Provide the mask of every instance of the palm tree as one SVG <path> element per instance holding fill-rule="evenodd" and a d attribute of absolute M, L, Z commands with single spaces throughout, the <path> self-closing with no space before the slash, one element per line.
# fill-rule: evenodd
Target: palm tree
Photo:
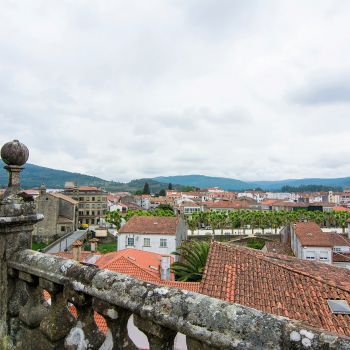
<path fill-rule="evenodd" d="M 181 281 L 186 281 L 190 282 L 201 281 L 208 255 L 210 246 L 208 242 L 204 241 L 192 241 L 190 242 L 185 242 L 176 250 L 178 251 L 172 253 L 180 258 L 178 262 L 174 262 L 172 265 L 172 270 L 175 274 L 176 280 Z"/>
<path fill-rule="evenodd" d="M 199 216 L 195 214 L 193 214 L 187 218 L 187 224 L 193 236 L 195 228 L 196 229 L 198 229 L 199 221 Z"/>

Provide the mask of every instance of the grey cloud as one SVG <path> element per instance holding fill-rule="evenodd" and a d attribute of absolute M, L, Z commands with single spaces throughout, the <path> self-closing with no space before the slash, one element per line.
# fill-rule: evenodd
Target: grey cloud
<path fill-rule="evenodd" d="M 345 76 L 341 76 L 337 77 L 320 79 L 320 78 L 312 80 L 307 86 L 301 88 L 297 91 L 290 95 L 291 100 L 295 103 L 308 106 L 327 105 L 327 104 L 350 103 L 350 76 L 346 77 L 347 73 L 345 73 Z"/>

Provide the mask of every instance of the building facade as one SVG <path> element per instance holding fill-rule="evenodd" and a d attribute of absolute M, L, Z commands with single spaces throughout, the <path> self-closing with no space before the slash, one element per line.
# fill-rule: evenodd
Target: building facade
<path fill-rule="evenodd" d="M 134 216 L 119 230 L 118 239 L 118 250 L 130 248 L 161 254 L 170 255 L 177 249 L 186 238 L 186 227 L 185 222 L 181 218 L 173 217 L 138 216 Z"/>
<path fill-rule="evenodd" d="M 91 186 L 84 186 L 76 187 L 69 188 L 65 188 L 64 194 L 79 202 L 78 203 L 78 220 L 79 224 L 96 225 L 100 225 L 104 220 L 104 214 L 108 207 L 107 196 L 107 192 L 99 188 Z"/>
<path fill-rule="evenodd" d="M 78 201 L 75 200 L 61 193 L 56 192 L 54 193 L 47 193 L 45 188 L 41 187 L 39 195 L 35 198 L 36 211 L 44 215 L 44 219 L 36 224 L 33 233 L 33 240 L 48 243 L 68 233 L 76 230 L 78 225 Z"/>

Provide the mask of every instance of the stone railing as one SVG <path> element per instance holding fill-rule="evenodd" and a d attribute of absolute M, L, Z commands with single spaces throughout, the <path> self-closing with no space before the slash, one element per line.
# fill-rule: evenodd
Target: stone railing
<path fill-rule="evenodd" d="M 199 294 L 173 288 L 163 287 L 140 281 L 124 275 L 83 265 L 73 261 L 29 250 L 25 250 L 15 254 L 8 264 L 8 273 L 14 287 L 9 299 L 9 333 L 18 349 L 137 349 L 128 335 L 127 326 L 128 320 L 133 314 L 134 323 L 148 338 L 150 349 L 173 349 L 174 338 L 178 332 L 186 335 L 187 348 L 191 350 L 206 349 L 350 349 L 350 340 L 309 328 L 298 322 L 264 313 L 250 308 L 226 302 Z M 94 320 L 94 312 L 99 313 L 106 321 L 108 328 L 107 336 L 100 332 Z M 46 300 L 43 296 L 43 290 L 48 292 Z M 72 314 L 72 305 L 75 309 L 77 317 Z"/>
<path fill-rule="evenodd" d="M 21 193 L 19 185 L 19 174 L 29 155 L 27 148 L 16 140 L 5 145 L 0 152 L 10 174 L 8 187 L 0 203 L 0 350 L 7 349 L 27 350 L 74 349 L 78 350 L 92 349 L 109 350 L 122 349 L 133 350 L 137 348 L 132 339 L 128 321 L 132 317 L 135 326 L 147 336 L 150 349 L 155 350 L 174 349 L 174 338 L 179 334 L 186 338 L 187 350 L 228 349 L 350 349 L 350 339 L 308 327 L 298 322 L 264 313 L 254 309 L 174 288 L 158 286 L 116 273 L 30 250 L 33 225 L 42 219 L 42 215 L 35 213 L 34 203 Z M 104 333 L 96 324 L 95 317 L 104 320 L 107 329 Z M 185 345 L 179 349 L 186 349 Z"/>

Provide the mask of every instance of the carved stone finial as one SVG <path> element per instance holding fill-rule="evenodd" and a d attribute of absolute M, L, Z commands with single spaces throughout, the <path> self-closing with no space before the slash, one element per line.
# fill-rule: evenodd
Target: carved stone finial
<path fill-rule="evenodd" d="M 13 140 L 13 141 L 7 143 L 2 146 L 1 151 L 1 157 L 4 162 L 9 166 L 23 166 L 27 161 L 29 156 L 29 152 L 28 148 L 17 140 Z"/>
<path fill-rule="evenodd" d="M 4 197 L 17 193 L 20 189 L 20 173 L 23 169 L 23 165 L 27 162 L 29 156 L 29 152 L 28 148 L 17 140 L 14 140 L 3 145 L 1 149 L 1 157 L 6 164 L 8 164 L 4 167 L 9 173 L 9 179 L 7 191 L 5 192 Z"/>

